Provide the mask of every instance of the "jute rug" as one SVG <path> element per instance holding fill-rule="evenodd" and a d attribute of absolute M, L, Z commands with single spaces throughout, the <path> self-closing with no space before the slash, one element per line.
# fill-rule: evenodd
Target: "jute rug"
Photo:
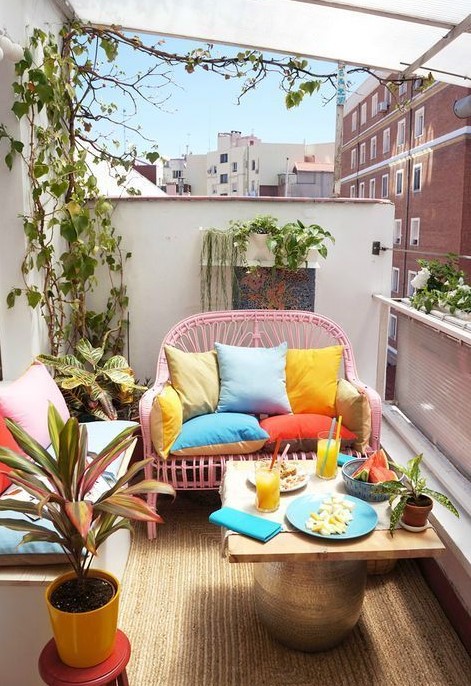
<path fill-rule="evenodd" d="M 160 499 L 159 511 L 165 519 L 155 541 L 147 541 L 144 526 L 136 527 L 130 559 L 124 578 L 120 625 L 130 638 L 133 653 L 127 670 L 131 686 L 328 686 L 377 686 L 469 686 L 471 671 L 471 659 L 412 561 L 401 561 L 390 574 L 369 577 L 363 611 L 357 627 L 342 645 L 328 652 L 309 654 L 287 649 L 272 639 L 257 619 L 252 600 L 252 566 L 247 564 L 230 564 L 220 556 L 220 529 L 208 523 L 208 514 L 219 507 L 219 497 L 213 493 L 178 494 L 174 503 Z"/>

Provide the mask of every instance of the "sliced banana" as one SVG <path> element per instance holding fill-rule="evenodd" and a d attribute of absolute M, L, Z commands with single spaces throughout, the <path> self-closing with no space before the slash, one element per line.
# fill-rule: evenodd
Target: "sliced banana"
<path fill-rule="evenodd" d="M 353 518 L 352 512 L 355 506 L 354 502 L 347 500 L 341 495 L 331 496 L 323 500 L 319 508 L 318 512 L 311 512 L 306 523 L 306 528 L 311 531 L 327 536 L 334 534 L 342 534 L 346 532 L 349 523 Z"/>

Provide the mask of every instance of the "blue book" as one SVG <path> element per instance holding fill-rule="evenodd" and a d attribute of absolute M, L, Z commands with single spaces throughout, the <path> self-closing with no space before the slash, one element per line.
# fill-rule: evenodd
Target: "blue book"
<path fill-rule="evenodd" d="M 216 525 L 225 527 L 236 532 L 256 539 L 265 542 L 269 540 L 279 533 L 282 529 L 282 524 L 253 515 L 228 507 L 224 507 L 212 513 L 209 517 L 209 521 Z"/>

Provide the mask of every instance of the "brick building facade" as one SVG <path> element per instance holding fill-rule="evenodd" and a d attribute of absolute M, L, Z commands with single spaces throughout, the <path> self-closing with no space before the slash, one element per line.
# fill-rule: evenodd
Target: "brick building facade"
<path fill-rule="evenodd" d="M 389 198 L 395 205 L 395 221 L 393 247 L 392 297 L 408 296 L 410 289 L 410 281 L 418 270 L 417 259 L 445 258 L 446 254 L 451 252 L 461 256 L 471 256 L 471 118 L 459 119 L 453 112 L 453 103 L 469 94 L 471 90 L 437 82 L 425 90 L 421 90 L 422 80 L 405 83 L 394 96 L 371 76 L 347 102 L 344 115 L 341 196 L 346 197 Z M 471 260 L 461 258 L 459 266 L 471 275 Z"/>

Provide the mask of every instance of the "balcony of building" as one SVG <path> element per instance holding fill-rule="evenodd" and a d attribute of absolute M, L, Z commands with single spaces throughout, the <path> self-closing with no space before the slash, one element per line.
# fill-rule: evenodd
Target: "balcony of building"
<path fill-rule="evenodd" d="M 422 451 L 431 486 L 449 496 L 460 510 L 459 521 L 437 505 L 431 521 L 448 549 L 439 563 L 400 563 L 390 575 L 369 578 L 369 603 L 354 634 L 343 646 L 321 656 L 292 652 L 272 641 L 257 621 L 250 598 L 250 565 L 229 565 L 219 558 L 219 534 L 207 523 L 207 515 L 220 504 L 216 493 L 179 496 L 176 504 L 161 505 L 166 524 L 156 541 L 147 541 L 144 529 L 138 529 L 127 568 L 121 625 L 132 637 L 131 684 L 158 683 L 221 686 L 320 682 L 398 684 L 427 683 L 465 685 L 469 659 L 461 641 L 469 640 L 471 601 L 471 518 L 469 491 L 471 325 L 451 323 L 410 310 L 407 305 L 390 300 L 391 251 L 372 254 L 372 242 L 392 246 L 394 231 L 394 207 L 390 202 L 346 199 L 146 197 L 115 199 L 114 225 L 132 257 L 126 270 L 129 298 L 129 332 L 125 351 L 139 378 L 153 380 L 159 344 L 173 323 L 199 311 L 201 227 L 227 227 L 230 220 L 271 213 L 282 223 L 299 219 L 305 223 L 317 223 L 331 231 L 337 241 L 316 273 L 316 290 L 312 309 L 340 323 L 353 343 L 360 377 L 385 397 L 390 310 L 398 317 L 398 350 L 395 387 L 383 408 L 382 445 L 399 464 Z M 23 304 L 7 310 L 3 297 L 21 277 L 19 267 L 24 247 L 20 219 L 26 187 L 21 171 L 0 171 L 4 218 L 0 264 L 0 339 L 3 379 L 15 379 L 44 347 L 43 321 Z M 101 281 L 93 298 L 106 299 L 108 285 Z M 35 613 L 30 611 L 17 620 L 26 626 Z M 415 633 L 414 646 L 405 645 L 408 633 Z M 37 686 L 34 680 L 22 686 Z"/>

